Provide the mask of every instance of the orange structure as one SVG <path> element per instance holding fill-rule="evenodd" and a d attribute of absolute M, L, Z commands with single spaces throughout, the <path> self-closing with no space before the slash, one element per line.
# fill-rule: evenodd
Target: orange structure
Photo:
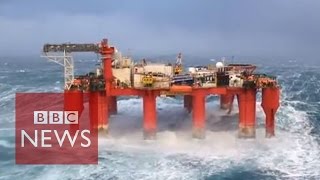
<path fill-rule="evenodd" d="M 77 111 L 78 113 L 78 117 L 79 119 L 84 109 L 84 95 L 82 90 L 76 89 L 72 89 L 70 90 L 65 90 L 64 93 L 64 110 L 67 111 Z M 71 132 L 74 132 L 79 129 L 79 124 L 71 124 L 70 127 Z"/>
<path fill-rule="evenodd" d="M 65 98 L 65 110 L 78 110 L 80 116 L 83 109 L 83 92 L 89 93 L 89 111 L 91 126 L 92 129 L 102 129 L 108 132 L 110 114 L 117 114 L 117 96 L 139 96 L 143 98 L 143 135 L 145 139 L 155 139 L 157 130 L 157 118 L 156 97 L 165 94 L 183 95 L 184 107 L 188 112 L 192 112 L 192 131 L 193 137 L 201 139 L 205 137 L 206 122 L 206 96 L 214 94 L 220 95 L 220 107 L 230 111 L 235 97 L 237 97 L 239 109 L 239 137 L 244 138 L 254 138 L 256 126 L 256 96 L 257 90 L 262 89 L 262 106 L 266 115 L 266 137 L 270 137 L 274 136 L 275 121 L 275 115 L 279 105 L 280 91 L 275 78 L 270 77 L 263 75 L 254 75 L 255 66 L 246 64 L 231 64 L 225 67 L 220 63 L 214 71 L 207 70 L 203 68 L 193 76 L 189 74 L 183 75 L 173 73 L 174 78 L 170 81 L 164 83 L 160 80 L 157 87 L 153 87 L 152 83 L 163 76 L 164 74 L 148 72 L 148 86 L 144 87 L 136 88 L 131 85 L 121 86 L 118 82 L 123 77 L 121 73 L 115 76 L 112 71 L 117 71 L 116 67 L 121 66 L 128 68 L 126 63 L 117 65 L 114 56 L 116 51 L 114 47 L 110 47 L 106 38 L 97 44 L 45 44 L 43 51 L 44 53 L 55 52 L 93 52 L 101 54 L 101 74 L 97 72 L 94 76 L 90 75 L 79 78 L 74 78 L 71 76 L 65 78 L 66 83 Z M 122 73 L 131 72 L 139 73 L 139 65 L 133 70 L 123 70 Z M 143 74 L 131 74 L 129 78 L 136 77 L 141 78 Z M 134 81 L 134 86 L 141 82 Z M 146 66 L 145 60 L 142 66 Z M 170 66 L 163 66 L 164 69 Z M 201 75 L 204 71 L 206 75 Z M 181 58 L 179 62 L 181 65 Z"/>
<path fill-rule="evenodd" d="M 84 104 L 84 94 L 82 90 L 74 89 L 70 90 L 65 90 L 64 93 L 64 109 L 70 111 L 78 111 L 78 116 L 81 116 L 82 110 L 83 112 L 84 107 L 83 102 Z"/>
<path fill-rule="evenodd" d="M 194 91 L 192 93 L 192 110 L 193 126 L 192 131 L 194 139 L 195 138 L 204 138 L 205 136 L 205 123 L 206 117 L 205 98 L 205 94 L 202 89 L 194 89 Z"/>
<path fill-rule="evenodd" d="M 255 137 L 255 133 L 256 115 L 256 89 L 252 88 L 254 89 L 244 89 L 242 93 L 237 95 L 239 110 L 239 137 L 244 138 L 250 138 Z"/>
<path fill-rule="evenodd" d="M 114 52 L 114 47 L 109 47 L 107 39 L 103 39 L 101 43 L 100 44 L 100 53 L 102 56 L 102 61 L 104 69 L 104 73 L 105 89 L 105 94 L 104 103 L 106 107 L 103 108 L 103 111 L 105 108 L 106 120 L 106 124 L 105 128 L 108 128 L 106 129 L 108 132 L 109 113 L 109 107 L 111 104 L 111 91 L 113 79 L 112 70 L 112 60 Z M 115 109 L 115 107 L 111 108 L 110 109 L 110 110 Z"/>
<path fill-rule="evenodd" d="M 234 99 L 234 95 L 232 94 L 228 94 L 224 95 L 221 95 L 220 98 L 220 108 L 223 109 L 230 109 L 233 103 Z"/>
<path fill-rule="evenodd" d="M 91 128 L 94 129 L 103 130 L 108 131 L 108 122 L 109 124 L 108 118 L 108 114 L 107 101 L 107 97 L 105 92 L 103 91 L 92 91 L 94 92 L 90 92 L 89 103 L 89 112 Z"/>
<path fill-rule="evenodd" d="M 155 139 L 156 135 L 157 127 L 157 120 L 156 101 L 156 96 L 154 92 L 152 91 L 145 91 L 143 97 L 143 114 L 144 112 L 143 119 L 143 130 L 144 138 L 147 139 Z"/>
<path fill-rule="evenodd" d="M 262 102 L 261 104 L 266 116 L 266 137 L 271 137 L 275 135 L 275 129 L 274 131 L 275 125 L 275 114 L 277 110 L 279 107 L 279 101 L 280 93 L 279 88 L 264 88 L 266 89 L 262 89 Z"/>

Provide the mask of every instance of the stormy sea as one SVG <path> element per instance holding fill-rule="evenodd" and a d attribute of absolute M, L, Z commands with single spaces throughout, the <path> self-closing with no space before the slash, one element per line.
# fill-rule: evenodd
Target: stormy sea
<path fill-rule="evenodd" d="M 246 179 L 320 179 L 320 64 L 300 60 L 268 58 L 247 58 L 239 59 L 239 62 L 255 63 L 258 67 L 257 71 L 277 76 L 281 87 L 281 105 L 276 116 L 276 137 L 269 139 L 265 138 L 264 113 L 261 107 L 261 93 L 257 94 L 257 128 L 256 139 L 237 139 L 237 121 L 238 112 L 236 102 L 231 115 L 225 116 L 226 112 L 219 109 L 219 96 L 213 96 L 207 97 L 206 110 L 207 114 L 206 125 L 206 140 L 191 139 L 191 116 L 183 107 L 182 97 L 157 98 L 158 128 L 157 140 L 151 141 L 145 141 L 142 137 L 142 99 L 137 97 L 124 97 L 118 100 L 118 114 L 110 116 L 110 133 L 108 137 L 100 137 L 99 142 L 99 165 L 15 165 L 15 92 L 63 92 L 63 67 L 38 57 L 19 57 L 15 58 L 7 57 L 0 58 L 0 179 L 64 180 L 99 179 L 167 179 Z M 94 69 L 97 61 L 93 59 L 79 58 L 75 60 L 76 74 L 81 74 Z M 190 57 L 186 65 L 199 65 L 200 61 Z M 204 58 L 201 64 L 213 63 Z"/>

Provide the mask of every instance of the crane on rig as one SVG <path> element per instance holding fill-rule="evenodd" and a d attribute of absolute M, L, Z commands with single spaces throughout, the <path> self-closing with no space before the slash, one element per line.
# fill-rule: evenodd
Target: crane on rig
<path fill-rule="evenodd" d="M 174 68 L 174 74 L 179 75 L 177 74 L 181 74 L 183 72 L 182 57 L 182 53 L 179 53 L 176 59 L 176 62 Z"/>
<path fill-rule="evenodd" d="M 46 58 L 50 61 L 58 64 L 64 67 L 64 85 L 65 89 L 70 89 L 73 83 L 74 79 L 74 60 L 72 55 L 70 55 L 74 52 L 90 52 L 99 53 L 99 44 L 92 44 L 94 43 L 88 44 L 79 44 L 69 43 L 66 43 L 62 44 L 45 44 L 43 47 L 43 53 L 42 57 Z"/>

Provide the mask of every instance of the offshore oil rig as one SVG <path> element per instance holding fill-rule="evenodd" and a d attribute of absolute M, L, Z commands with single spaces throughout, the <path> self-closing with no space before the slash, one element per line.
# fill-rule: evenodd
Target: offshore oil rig
<path fill-rule="evenodd" d="M 220 95 L 220 105 L 222 109 L 226 109 L 227 113 L 231 112 L 235 96 L 238 100 L 239 114 L 239 138 L 254 138 L 256 129 L 256 94 L 259 89 L 262 93 L 262 107 L 265 113 L 265 119 L 266 137 L 271 137 L 275 135 L 275 115 L 279 105 L 279 100 L 280 92 L 276 77 L 254 73 L 256 66 L 249 64 L 224 64 L 224 62 L 218 62 L 214 65 L 190 67 L 185 71 L 183 66 L 181 53 L 178 55 L 175 63 L 171 64 L 150 63 L 144 59 L 136 63 L 129 57 L 123 56 L 116 48 L 109 45 L 107 39 L 103 39 L 101 42 L 88 44 L 75 44 L 71 43 L 57 44 L 45 44 L 43 48 L 44 57 L 63 66 L 64 70 L 65 85 L 64 90 L 64 110 L 77 110 L 80 116 L 84 108 L 84 94 L 88 94 L 89 102 L 89 112 L 91 128 L 108 131 L 109 115 L 117 113 L 117 96 L 139 96 L 143 98 L 143 134 L 145 139 L 152 139 L 156 138 L 157 124 L 156 96 L 169 96 L 182 95 L 184 98 L 184 107 L 188 112 L 192 114 L 193 123 L 192 132 L 193 137 L 201 139 L 205 137 L 206 111 L 206 107 L 205 102 L 206 96 L 214 94 Z M 77 52 L 90 52 L 97 53 L 101 58 L 101 62 L 95 70 L 84 75 L 78 76 L 74 76 L 74 65 L 72 53 Z"/>

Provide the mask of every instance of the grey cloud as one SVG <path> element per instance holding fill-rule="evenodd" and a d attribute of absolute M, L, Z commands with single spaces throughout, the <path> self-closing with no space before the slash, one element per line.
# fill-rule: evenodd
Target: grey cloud
<path fill-rule="evenodd" d="M 90 4 L 86 7 L 82 2 L 73 9 L 69 9 L 72 5 L 69 1 L 64 8 L 60 9 L 56 6 L 52 6 L 52 0 L 50 4 L 40 3 L 34 13 L 29 9 L 21 9 L 21 15 L 10 13 L 15 4 L 8 3 L 0 8 L 0 35 L 4 36 L 0 39 L 0 53 L 11 53 L 16 51 L 16 47 L 21 47 L 19 53 L 38 53 L 43 43 L 50 42 L 88 42 L 97 41 L 104 37 L 108 37 L 111 41 L 121 49 L 125 50 L 129 48 L 135 53 L 153 54 L 174 53 L 180 51 L 193 54 L 213 55 L 217 54 L 240 55 L 257 55 L 302 56 L 315 55 L 320 47 L 320 25 L 318 21 L 320 14 L 318 10 L 320 6 L 320 1 L 308 0 L 304 1 L 296 0 L 286 0 L 254 1 L 250 0 L 244 1 L 233 1 L 229 0 L 219 1 L 183 1 L 155 1 L 123 1 L 111 1 L 110 6 L 104 6 L 108 3 Z M 4 7 L 7 12 L 1 11 Z"/>

